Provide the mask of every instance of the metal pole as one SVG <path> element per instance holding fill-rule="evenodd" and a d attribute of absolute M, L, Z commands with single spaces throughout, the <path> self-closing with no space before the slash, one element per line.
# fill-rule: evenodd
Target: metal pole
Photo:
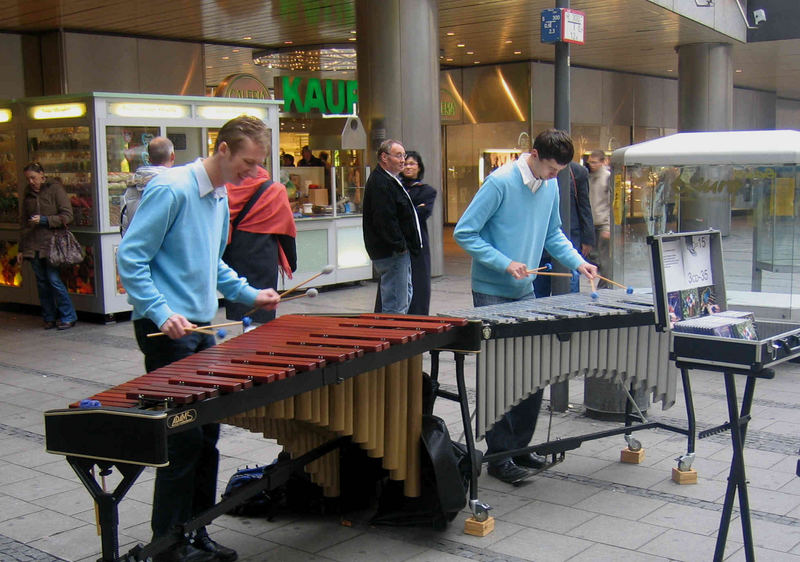
<path fill-rule="evenodd" d="M 559 41 L 555 43 L 554 78 L 554 127 L 569 132 L 570 128 L 570 48 L 569 43 Z M 570 220 L 570 171 L 566 167 L 558 176 L 560 200 L 560 213 L 562 221 L 562 230 L 569 235 L 571 229 Z M 550 386 L 550 402 L 552 410 L 562 412 L 568 410 L 569 394 L 569 384 L 567 380 Z M 552 277 L 552 294 L 564 294 L 570 291 L 568 277 Z M 570 8 L 570 0 L 556 0 L 556 8 Z M 567 271 L 560 264 L 554 263 L 556 270 L 563 272 Z"/>

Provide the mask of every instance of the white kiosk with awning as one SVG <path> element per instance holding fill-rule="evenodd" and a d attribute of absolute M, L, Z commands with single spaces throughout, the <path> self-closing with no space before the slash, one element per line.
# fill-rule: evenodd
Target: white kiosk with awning
<path fill-rule="evenodd" d="M 680 133 L 618 149 L 611 155 L 613 197 L 613 276 L 618 281 L 641 287 L 649 286 L 645 238 L 649 235 L 715 228 L 722 232 L 729 299 L 741 299 L 749 310 L 758 310 L 763 317 L 800 318 L 800 297 L 793 299 L 793 278 L 800 270 L 800 225 L 797 220 L 800 203 L 798 192 L 800 156 L 800 132 L 791 130 Z"/>

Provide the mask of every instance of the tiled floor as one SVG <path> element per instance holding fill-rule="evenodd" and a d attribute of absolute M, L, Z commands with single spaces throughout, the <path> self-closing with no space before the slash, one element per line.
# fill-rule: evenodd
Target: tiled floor
<path fill-rule="evenodd" d="M 619 464 L 619 451 L 626 445 L 620 436 L 593 441 L 567 454 L 565 461 L 516 488 L 482 474 L 479 497 L 491 505 L 497 528 L 483 538 L 463 534 L 464 511 L 444 532 L 421 528 L 374 527 L 368 523 L 369 513 L 356 513 L 345 525 L 339 516 L 279 516 L 272 520 L 223 516 L 210 527 L 214 538 L 237 549 L 242 561 L 436 561 L 481 560 L 616 561 L 711 560 L 730 460 L 730 438 L 726 432 L 698 442 L 695 466 L 700 476 L 697 485 L 680 486 L 669 480 L 675 457 L 685 448 L 685 438 L 661 430 L 637 433 L 647 452 L 642 465 Z M 44 452 L 42 411 L 60 407 L 142 373 L 142 358 L 136 346 L 130 321 L 105 326 L 82 321 L 70 331 L 43 331 L 36 315 L 0 311 L 0 560 L 97 560 L 100 550 L 91 499 L 63 458 Z M 775 378 L 757 383 L 746 453 L 757 559 L 800 561 L 800 478 L 794 476 L 800 439 L 796 430 L 800 415 L 800 369 L 794 363 L 778 366 Z M 270 462 L 280 449 L 275 443 L 227 425 L 221 440 L 220 490 L 237 467 Z M 153 471 L 147 468 L 120 506 L 121 552 L 148 540 Z M 448 246 L 445 275 L 434 280 L 432 312 L 444 312 L 470 306 L 467 258 Z M 369 311 L 376 285 L 368 283 L 322 291 L 317 299 L 288 302 L 280 312 Z M 550 416 L 543 411 L 534 441 L 544 441 L 550 424 L 554 438 L 615 425 L 583 417 L 583 386 L 580 380 L 570 383 L 571 410 Z M 727 421 L 722 377 L 711 373 L 691 372 L 699 430 Z M 675 424 L 686 423 L 680 387 L 676 405 L 663 412 L 658 404 L 649 408 L 649 418 Z M 733 515 L 725 559 L 744 560 L 738 514 Z M 446 420 L 454 439 L 462 433 L 457 405 L 439 400 L 435 411 Z M 441 380 L 445 387 L 455 388 L 453 360 L 443 356 Z M 474 360 L 467 360 L 467 374 L 474 386 Z"/>

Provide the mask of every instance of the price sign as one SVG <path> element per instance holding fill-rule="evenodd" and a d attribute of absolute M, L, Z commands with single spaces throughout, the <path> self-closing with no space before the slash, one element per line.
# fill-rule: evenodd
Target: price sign
<path fill-rule="evenodd" d="M 713 276 L 711 267 L 710 240 L 709 235 L 699 235 L 665 242 L 662 246 L 662 255 L 665 279 L 665 286 L 668 293 L 680 290 L 713 285 Z"/>

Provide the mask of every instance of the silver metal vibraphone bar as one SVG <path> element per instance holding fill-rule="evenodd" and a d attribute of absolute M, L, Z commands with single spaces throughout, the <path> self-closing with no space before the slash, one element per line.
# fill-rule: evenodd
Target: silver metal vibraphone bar
<path fill-rule="evenodd" d="M 630 294 L 616 290 L 599 290 L 596 300 L 587 294 L 573 293 L 455 311 L 448 315 L 480 320 L 484 323 L 481 351 L 477 360 L 476 401 L 476 435 L 478 439 L 515 404 L 543 387 L 578 376 L 599 377 L 636 389 L 645 388 L 654 402 L 661 401 L 664 410 L 675 403 L 678 370 L 669 359 L 669 333 L 656 332 L 651 294 Z"/>

